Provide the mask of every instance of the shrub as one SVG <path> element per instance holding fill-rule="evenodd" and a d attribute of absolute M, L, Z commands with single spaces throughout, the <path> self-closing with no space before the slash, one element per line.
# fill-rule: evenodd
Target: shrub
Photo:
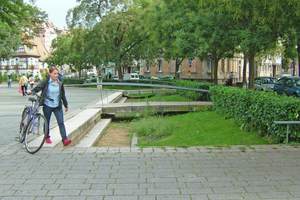
<path fill-rule="evenodd" d="M 64 84 L 83 84 L 85 80 L 84 79 L 76 78 L 62 78 Z"/>
<path fill-rule="evenodd" d="M 182 80 L 176 80 L 176 85 L 180 87 L 194 88 L 201 89 L 209 90 L 212 85 L 213 84 L 205 82 L 201 82 Z M 208 92 L 203 92 L 184 90 L 179 90 L 179 94 L 183 96 L 185 96 L 197 101 L 207 101 L 210 99 L 209 94 Z"/>
<path fill-rule="evenodd" d="M 298 115 L 300 108 L 300 100 L 291 97 L 275 95 L 277 93 L 248 90 L 239 88 L 219 86 L 213 86 L 210 90 L 210 96 L 218 113 L 222 114 L 226 118 L 233 118 L 235 122 L 241 126 L 241 128 L 251 130 L 251 129 L 259 131 L 263 135 L 268 135 L 273 141 L 282 142 L 286 139 L 286 125 L 277 125 L 272 122 L 277 121 L 296 121 L 299 119 Z M 295 125 L 296 126 L 290 126 L 290 140 L 298 141 L 298 135 L 296 134 L 300 131 L 300 127 Z"/>

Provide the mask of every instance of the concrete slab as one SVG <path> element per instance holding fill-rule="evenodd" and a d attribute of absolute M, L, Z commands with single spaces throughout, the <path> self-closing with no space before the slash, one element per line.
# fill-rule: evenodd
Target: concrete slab
<path fill-rule="evenodd" d="M 74 146 L 77 147 L 91 147 L 97 142 L 104 130 L 108 127 L 111 122 L 111 119 L 101 119 L 84 137 Z"/>
<path fill-rule="evenodd" d="M 87 131 L 91 125 L 94 126 L 101 116 L 101 109 L 86 109 L 73 117 L 66 121 L 65 120 L 65 125 L 67 133 L 68 139 L 72 139 L 73 142 L 82 132 Z M 63 145 L 61 141 L 61 137 L 60 135 L 59 128 L 58 126 L 53 129 L 50 130 L 50 134 L 52 142 L 52 144 L 49 144 L 45 143 L 43 147 L 62 147 Z"/>
<path fill-rule="evenodd" d="M 104 104 L 117 102 L 117 101 L 123 97 L 123 93 L 125 92 L 121 91 L 118 91 L 120 92 L 116 92 L 111 95 L 108 96 L 102 100 L 96 103 L 96 105 L 100 105 Z"/>

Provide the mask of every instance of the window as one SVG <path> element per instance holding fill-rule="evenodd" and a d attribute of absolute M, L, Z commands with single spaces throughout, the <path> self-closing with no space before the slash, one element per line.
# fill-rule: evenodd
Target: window
<path fill-rule="evenodd" d="M 161 72 L 162 72 L 162 59 L 159 59 L 157 60 L 158 64 L 158 71 Z"/>
<path fill-rule="evenodd" d="M 298 79 L 299 80 L 295 80 L 295 84 L 298 88 L 300 85 L 300 80 Z"/>
<path fill-rule="evenodd" d="M 25 49 L 24 46 L 20 46 L 18 50 L 14 51 L 17 53 L 25 53 Z"/>
<path fill-rule="evenodd" d="M 283 84 L 285 80 L 286 79 L 280 79 L 282 80 L 278 80 L 276 83 L 276 85 L 283 85 Z"/>
<path fill-rule="evenodd" d="M 146 71 L 149 72 L 150 72 L 150 65 L 151 61 L 147 61 L 146 64 L 146 69 L 147 67 Z"/>
<path fill-rule="evenodd" d="M 292 80 L 288 79 L 288 81 L 287 79 L 285 83 L 284 86 L 288 87 L 292 87 Z"/>
<path fill-rule="evenodd" d="M 261 84 L 261 79 L 257 78 L 255 78 L 254 83 L 257 84 Z"/>

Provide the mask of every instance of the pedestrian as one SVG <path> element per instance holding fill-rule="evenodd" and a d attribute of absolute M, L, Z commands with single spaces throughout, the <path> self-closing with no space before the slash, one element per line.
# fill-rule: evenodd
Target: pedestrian
<path fill-rule="evenodd" d="M 34 82 L 34 78 L 32 74 L 29 78 L 29 83 L 31 87 L 32 90 L 35 83 Z"/>
<path fill-rule="evenodd" d="M 8 83 L 8 87 L 11 87 L 11 84 L 12 80 L 10 75 L 8 75 L 8 80 L 7 78 Z"/>
<path fill-rule="evenodd" d="M 19 86 L 23 87 L 22 88 L 22 92 L 23 96 L 26 96 L 27 88 L 28 84 L 28 80 L 25 74 L 22 74 L 24 75 L 20 78 L 19 82 Z"/>
<path fill-rule="evenodd" d="M 231 70 L 230 76 L 233 82 L 234 79 L 234 75 L 232 71 Z"/>
<path fill-rule="evenodd" d="M 225 86 L 232 86 L 232 78 L 233 77 L 229 76 L 227 81 L 225 82 Z"/>
<path fill-rule="evenodd" d="M 50 67 L 49 69 L 49 73 L 48 77 L 36 86 L 32 91 L 28 90 L 27 93 L 30 94 L 33 92 L 36 93 L 42 90 L 41 95 L 43 97 L 49 97 L 49 98 L 54 100 L 55 101 L 48 100 L 50 99 L 45 99 L 39 103 L 43 106 L 43 112 L 48 122 L 48 134 L 46 138 L 46 143 L 52 143 L 51 139 L 50 138 L 50 131 L 49 127 L 51 115 L 53 111 L 56 118 L 59 128 L 62 139 L 63 145 L 66 146 L 71 143 L 71 139 L 67 139 L 66 131 L 64 123 L 62 104 L 63 104 L 65 108 L 65 112 L 68 112 L 68 103 L 65 95 L 65 91 L 63 83 L 61 79 L 58 79 L 59 70 L 55 67 Z"/>

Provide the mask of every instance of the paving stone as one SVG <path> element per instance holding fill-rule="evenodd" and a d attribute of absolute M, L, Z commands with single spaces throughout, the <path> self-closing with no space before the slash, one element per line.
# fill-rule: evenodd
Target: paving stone
<path fill-rule="evenodd" d="M 138 200 L 138 196 L 106 196 L 105 195 L 104 200 Z"/>
<path fill-rule="evenodd" d="M 185 200 L 190 199 L 190 196 L 188 195 L 161 195 L 163 196 L 159 196 L 158 195 L 157 200 L 175 200 L 173 199 L 180 200 Z"/>
<path fill-rule="evenodd" d="M 174 194 L 172 195 L 176 194 L 180 194 L 180 193 L 179 189 L 148 189 L 148 194 L 151 195 L 167 195 Z"/>
<path fill-rule="evenodd" d="M 270 198 L 268 199 L 274 198 L 278 198 L 276 199 L 280 198 L 282 199 L 284 198 L 288 199 L 287 198 L 293 197 L 293 195 L 288 192 L 258 192 L 258 196 L 260 196 L 262 198 Z"/>
<path fill-rule="evenodd" d="M 109 189 L 103 190 L 99 189 L 95 190 L 90 189 L 88 190 L 82 190 L 80 194 L 82 196 L 100 196 L 100 197 L 102 196 L 113 195 L 113 190 Z"/>
<path fill-rule="evenodd" d="M 146 189 L 115 189 L 114 191 L 114 195 L 119 196 L 133 196 L 142 195 L 146 195 Z"/>
<path fill-rule="evenodd" d="M 208 194 L 208 198 L 211 200 L 218 200 L 227 199 L 234 200 L 238 200 L 242 199 L 242 196 L 239 194 L 232 194 L 228 193 L 230 194 Z"/>

